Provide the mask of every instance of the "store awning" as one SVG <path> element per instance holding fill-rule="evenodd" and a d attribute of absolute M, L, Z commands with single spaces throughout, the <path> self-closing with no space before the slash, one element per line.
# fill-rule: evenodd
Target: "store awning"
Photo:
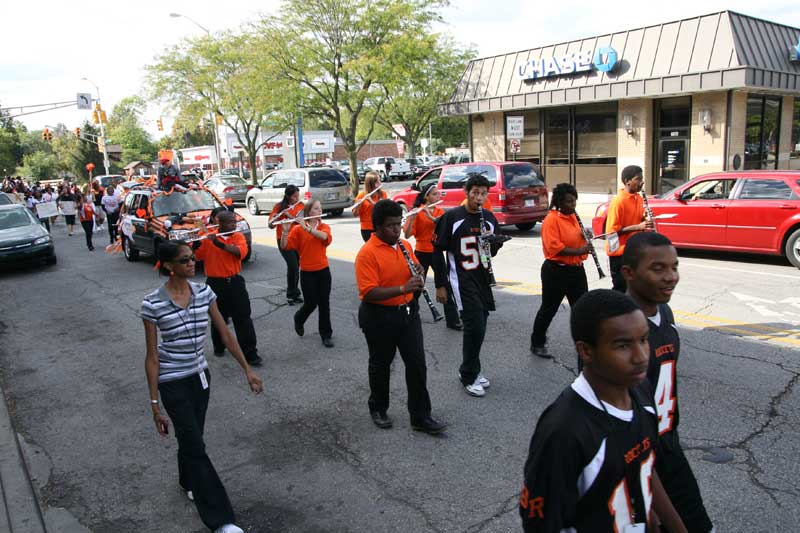
<path fill-rule="evenodd" d="M 731 89 L 757 89 L 800 94 L 800 43 L 800 29 L 728 11 L 502 55 L 471 60 L 449 101 L 439 106 L 441 115 L 458 115 L 622 99 L 685 94 L 703 91 Z"/>

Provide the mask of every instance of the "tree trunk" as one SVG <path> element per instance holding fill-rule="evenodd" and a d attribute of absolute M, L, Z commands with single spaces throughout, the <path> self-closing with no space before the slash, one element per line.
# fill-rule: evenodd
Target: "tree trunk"
<path fill-rule="evenodd" d="M 258 184 L 257 175 L 256 158 L 257 150 L 252 150 L 248 152 L 248 156 L 250 164 L 251 180 L 253 186 L 256 186 Z"/>
<path fill-rule="evenodd" d="M 357 152 L 355 148 L 352 148 L 347 144 L 348 157 L 350 164 L 350 176 L 351 190 L 353 198 L 355 198 L 359 191 L 359 180 L 357 170 Z"/>
<path fill-rule="evenodd" d="M 406 159 L 416 158 L 416 139 L 414 139 L 412 135 L 409 135 L 403 139 L 406 144 L 408 148 L 408 153 Z"/>

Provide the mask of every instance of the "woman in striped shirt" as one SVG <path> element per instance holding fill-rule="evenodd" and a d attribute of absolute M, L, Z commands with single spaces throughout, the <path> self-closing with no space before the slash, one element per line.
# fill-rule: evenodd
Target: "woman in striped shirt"
<path fill-rule="evenodd" d="M 141 306 L 141 314 L 144 324 L 147 350 L 145 367 L 154 421 L 158 432 L 166 437 L 169 432 L 169 418 L 174 425 L 178 446 L 179 483 L 189 498 L 193 499 L 204 524 L 212 530 L 221 533 L 238 533 L 243 531 L 233 524 L 234 514 L 224 487 L 206 453 L 203 438 L 205 416 L 208 404 L 210 377 L 204 351 L 209 318 L 220 333 L 226 347 L 244 370 L 250 389 L 257 394 L 263 390 L 262 381 L 249 367 L 237 342 L 226 326 L 217 306 L 215 293 L 206 285 L 188 281 L 195 274 L 195 259 L 192 248 L 184 242 L 167 242 L 158 247 L 159 272 L 170 277 L 166 283 L 146 296 Z M 160 393 L 168 418 L 160 411 L 158 398 Z"/>

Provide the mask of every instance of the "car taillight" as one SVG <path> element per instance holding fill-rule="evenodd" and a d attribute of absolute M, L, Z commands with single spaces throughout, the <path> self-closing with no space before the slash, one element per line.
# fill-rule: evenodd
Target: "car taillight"
<path fill-rule="evenodd" d="M 247 190 L 250 190 L 255 187 L 251 184 L 248 184 L 246 187 Z"/>
<path fill-rule="evenodd" d="M 233 187 L 227 187 L 222 191 L 225 193 L 230 192 L 236 189 Z"/>
<path fill-rule="evenodd" d="M 312 195 L 310 191 L 306 191 L 304 194 L 304 200 L 306 200 L 307 201 L 312 199 Z"/>

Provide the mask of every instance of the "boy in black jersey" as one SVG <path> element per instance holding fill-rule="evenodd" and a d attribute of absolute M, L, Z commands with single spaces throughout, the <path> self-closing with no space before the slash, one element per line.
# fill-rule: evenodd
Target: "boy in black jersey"
<path fill-rule="evenodd" d="M 434 240 L 434 254 L 440 257 L 443 251 L 446 255 L 448 270 L 440 269 L 441 275 L 436 273 L 437 301 L 447 303 L 447 282 L 449 281 L 463 324 L 462 364 L 459 369 L 460 380 L 467 393 L 481 398 L 491 383 L 481 373 L 480 351 L 485 335 L 489 312 L 496 310 L 490 283 L 487 258 L 481 252 L 481 238 L 496 233 L 498 223 L 492 212 L 483 208 L 491 184 L 483 174 L 470 174 L 465 185 L 467 204 L 447 211 L 437 222 Z M 490 241 L 490 254 L 494 257 L 503 243 Z"/>
<path fill-rule="evenodd" d="M 681 447 L 678 433 L 679 409 L 676 366 L 680 350 L 680 341 L 673 315 L 668 303 L 679 280 L 677 253 L 669 239 L 660 233 L 637 233 L 628 240 L 623 257 L 622 273 L 627 283 L 627 293 L 647 315 L 650 334 L 650 361 L 647 378 L 654 392 L 658 425 L 659 441 L 656 469 L 667 493 L 690 533 L 707 533 L 713 530 L 713 526 L 704 507 L 702 497 L 696 480 Z"/>
<path fill-rule="evenodd" d="M 524 530 L 528 532 L 587 532 L 652 533 L 658 531 L 652 512 L 673 532 L 686 531 L 669 501 L 655 471 L 657 426 L 650 393 L 639 385 L 645 381 L 649 358 L 648 327 L 644 314 L 631 299 L 616 291 L 600 289 L 588 292 L 572 307 L 570 325 L 576 349 L 583 362 L 583 371 L 541 415 L 532 439 L 525 467 L 525 483 L 521 492 L 519 508 Z"/>

